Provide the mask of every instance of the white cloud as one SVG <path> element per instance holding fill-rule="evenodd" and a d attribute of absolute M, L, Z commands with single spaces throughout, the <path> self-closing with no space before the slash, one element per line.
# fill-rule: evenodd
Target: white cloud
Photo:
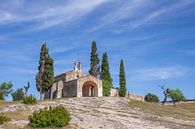
<path fill-rule="evenodd" d="M 80 18 L 81 18 L 91 12 L 99 6 L 105 2 L 109 1 L 107 0 L 92 0 L 94 1 L 88 0 L 81 0 L 79 1 L 73 0 L 70 2 L 65 2 L 61 4 L 57 4 L 52 6 L 50 4 L 50 6 L 45 3 L 40 4 L 42 3 L 37 2 L 36 4 L 32 4 L 31 6 L 27 4 L 22 7 L 20 6 L 15 7 L 15 5 L 13 5 L 9 8 L 14 8 L 16 9 L 3 11 L 0 10 L 0 15 L 1 17 L 0 24 L 14 23 L 25 22 L 33 22 L 33 25 L 31 29 L 43 29 L 51 27 L 56 25 L 63 24 L 67 24 Z M 22 10 L 24 11 L 17 11 L 18 8 Z M 23 4 L 24 2 L 20 3 Z"/>
<path fill-rule="evenodd" d="M 195 56 L 195 50 L 191 49 L 187 49 L 189 50 L 178 50 L 179 54 L 181 55 L 194 56 Z"/>
<path fill-rule="evenodd" d="M 0 60 L 0 62 L 5 62 L 8 63 L 6 62 L 12 63 L 23 62 L 28 61 L 32 61 L 32 58 L 31 58 L 20 52 L 11 50 L 0 50 L 0 58 L 4 60 Z"/>
<path fill-rule="evenodd" d="M 136 17 L 134 16 L 139 14 L 136 12 L 150 4 L 151 2 L 151 0 L 147 1 L 148 0 L 133 0 L 131 1 L 127 1 L 122 3 L 119 7 L 117 6 L 116 6 L 117 8 L 112 10 L 107 14 L 102 17 L 101 20 L 108 23 L 113 22 L 119 21 L 124 19 L 132 17 L 132 18 Z M 112 11 L 114 10 L 114 12 Z"/>
<path fill-rule="evenodd" d="M 56 53 L 68 52 L 69 51 L 74 49 L 76 47 L 72 46 L 66 47 L 60 46 L 62 47 L 58 47 L 54 48 L 53 52 Z"/>
<path fill-rule="evenodd" d="M 0 23 L 5 23 L 12 19 L 12 15 L 8 12 L 0 11 L 0 15 L 1 19 L 0 18 Z"/>
<path fill-rule="evenodd" d="M 169 15 L 178 10 L 179 9 L 181 9 L 186 6 L 191 4 L 194 1 L 183 1 L 182 0 L 175 2 L 176 3 L 170 5 L 166 5 L 166 6 L 161 8 L 154 11 L 152 11 L 148 14 L 143 16 L 139 19 L 136 19 L 130 22 L 129 25 L 132 28 L 136 28 L 143 25 L 148 23 L 157 18 L 162 16 L 163 15 Z"/>
<path fill-rule="evenodd" d="M 142 69 L 132 72 L 134 73 L 129 74 L 129 76 L 131 76 L 130 80 L 137 81 L 149 81 L 169 79 L 182 77 L 183 76 L 187 74 L 189 70 L 188 68 L 181 66 L 170 66 L 172 67 L 168 67 L 154 68 Z"/>
<path fill-rule="evenodd" d="M 99 30 L 100 29 L 106 26 L 111 24 L 116 23 L 119 21 L 130 18 L 135 18 L 136 14 L 137 16 L 138 14 L 137 12 L 141 9 L 142 9 L 149 4 L 150 4 L 151 1 L 143 0 L 133 0 L 129 1 L 123 2 L 119 1 L 111 1 L 114 2 L 110 4 L 116 5 L 112 8 L 100 18 L 96 26 L 94 26 L 87 30 L 88 33 Z M 126 25 L 121 25 L 119 26 L 128 27 L 127 25 Z M 115 31 L 117 31 L 116 29 Z"/>
<path fill-rule="evenodd" d="M 107 10 L 105 13 L 98 14 L 96 20 L 97 22 L 86 31 L 89 33 L 98 30 L 102 28 L 119 22 L 123 20 L 130 21 L 123 24 L 115 24 L 117 25 L 127 29 L 128 27 L 132 28 L 136 28 L 140 26 L 144 25 L 166 14 L 167 15 L 172 14 L 172 12 L 187 6 L 191 4 L 194 1 L 185 1 L 181 0 L 174 2 L 169 2 L 173 4 L 167 4 L 160 6 L 163 2 L 159 2 L 152 0 L 142 0 L 122 1 L 100 0 L 72 0 L 70 1 L 56 2 L 55 4 L 51 2 L 32 2 L 23 1 L 7 2 L 10 4 L 4 5 L 10 7 L 4 9 L 0 7 L 0 25 L 10 23 L 17 23 L 26 22 L 30 23 L 28 27 L 31 30 L 39 30 L 44 29 L 58 25 L 67 25 L 82 19 L 90 13 L 92 12 L 102 5 L 109 2 Z M 117 31 L 115 28 L 115 31 L 120 33 L 123 30 Z"/>
<path fill-rule="evenodd" d="M 162 1 L 146 0 L 133 0 L 131 1 L 119 2 L 117 1 L 113 2 L 114 7 L 111 7 L 109 11 L 104 14 L 98 21 L 95 26 L 91 27 L 87 31 L 88 33 L 99 30 L 100 29 L 105 27 L 112 26 L 112 27 L 113 31 L 113 32 L 120 33 L 126 30 L 129 30 L 137 28 L 143 25 L 150 24 L 157 24 L 158 19 L 162 20 L 170 17 L 177 12 L 180 11 L 195 1 L 183 1 L 185 0 L 172 1 L 163 3 Z M 119 21 L 125 21 L 122 25 Z M 117 29 L 113 29 L 115 27 Z"/>
<path fill-rule="evenodd" d="M 37 70 L 31 68 L 17 67 L 12 67 L 8 66 L 10 67 L 6 66 L 8 67 L 2 67 L 1 72 L 4 74 L 11 74 L 9 73 L 13 74 L 17 74 L 16 75 L 18 74 L 27 75 L 35 75 L 37 72 Z"/>

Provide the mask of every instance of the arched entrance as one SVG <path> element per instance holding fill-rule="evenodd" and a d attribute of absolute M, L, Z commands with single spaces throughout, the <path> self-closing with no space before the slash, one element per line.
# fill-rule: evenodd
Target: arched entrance
<path fill-rule="evenodd" d="M 98 97 L 98 91 L 97 84 L 91 81 L 88 81 L 84 83 L 82 87 L 82 96 L 85 97 Z"/>

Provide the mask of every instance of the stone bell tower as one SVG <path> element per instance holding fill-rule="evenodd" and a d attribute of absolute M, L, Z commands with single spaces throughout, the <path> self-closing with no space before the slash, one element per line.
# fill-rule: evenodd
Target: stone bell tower
<path fill-rule="evenodd" d="M 78 78 L 82 76 L 82 65 L 79 59 L 79 53 L 78 55 L 78 60 L 75 62 L 74 71 L 78 72 L 77 73 L 77 78 Z"/>
<path fill-rule="evenodd" d="M 77 71 L 82 71 L 82 65 L 80 61 L 76 61 L 75 63 L 74 70 Z"/>

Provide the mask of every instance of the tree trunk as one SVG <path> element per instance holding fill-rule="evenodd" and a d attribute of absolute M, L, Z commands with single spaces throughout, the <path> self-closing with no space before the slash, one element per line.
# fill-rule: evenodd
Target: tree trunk
<path fill-rule="evenodd" d="M 45 92 L 41 91 L 40 92 L 40 99 L 41 101 L 44 100 L 45 94 Z"/>
<path fill-rule="evenodd" d="M 174 108 L 176 106 L 176 102 L 174 101 L 173 100 Z"/>
<path fill-rule="evenodd" d="M 25 97 L 29 96 L 28 95 L 28 92 L 26 90 L 25 92 Z"/>
<path fill-rule="evenodd" d="M 162 105 L 164 105 L 167 99 L 167 95 L 165 95 L 165 97 L 162 103 Z"/>

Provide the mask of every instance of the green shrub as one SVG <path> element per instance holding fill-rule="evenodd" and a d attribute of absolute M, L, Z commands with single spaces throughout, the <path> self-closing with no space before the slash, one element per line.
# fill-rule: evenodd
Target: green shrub
<path fill-rule="evenodd" d="M 34 96 L 30 95 L 28 96 L 23 98 L 23 103 L 26 104 L 36 104 L 37 102 L 36 98 Z"/>
<path fill-rule="evenodd" d="M 0 124 L 2 124 L 7 121 L 8 121 L 10 120 L 6 117 L 2 115 L 0 115 Z"/>
<path fill-rule="evenodd" d="M 13 99 L 13 101 L 18 101 L 23 100 L 24 96 L 23 88 L 19 88 L 11 94 Z"/>
<path fill-rule="evenodd" d="M 0 92 L 0 100 L 4 100 L 4 96 L 2 92 Z"/>
<path fill-rule="evenodd" d="M 170 90 L 170 92 L 168 96 L 171 98 L 174 104 L 175 107 L 176 102 L 185 100 L 185 96 L 183 95 L 182 91 L 177 88 L 178 89 L 174 89 Z"/>
<path fill-rule="evenodd" d="M 144 97 L 145 101 L 150 102 L 159 102 L 159 99 L 157 95 L 151 93 L 147 93 L 149 94 L 145 95 L 145 99 Z"/>
<path fill-rule="evenodd" d="M 54 128 L 66 126 L 69 123 L 70 119 L 70 115 L 67 109 L 66 109 L 62 106 L 58 106 L 54 108 L 49 107 L 49 109 L 47 108 L 43 109 L 33 112 L 33 113 L 30 117 L 29 115 L 30 126 L 32 126 L 34 128 L 40 128 L 49 127 Z"/>

